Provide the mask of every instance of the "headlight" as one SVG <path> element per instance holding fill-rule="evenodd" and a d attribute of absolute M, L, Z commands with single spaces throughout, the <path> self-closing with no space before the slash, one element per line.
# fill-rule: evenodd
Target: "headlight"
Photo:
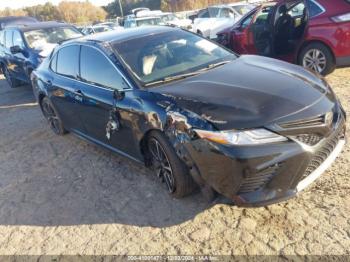
<path fill-rule="evenodd" d="M 274 143 L 279 142 L 283 142 L 288 140 L 287 138 L 274 133 L 262 128 L 258 129 L 249 130 L 241 131 L 237 130 L 227 131 L 210 131 L 200 130 L 196 129 L 195 131 L 200 138 L 209 140 L 220 144 L 229 145 L 256 145 Z"/>

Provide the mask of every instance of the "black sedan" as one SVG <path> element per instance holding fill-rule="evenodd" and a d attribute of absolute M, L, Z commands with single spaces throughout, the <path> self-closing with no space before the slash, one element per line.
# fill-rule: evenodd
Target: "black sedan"
<path fill-rule="evenodd" d="M 36 98 L 52 130 L 60 136 L 69 131 L 83 138 L 140 162 L 153 169 L 173 197 L 184 197 L 199 188 L 206 192 L 217 192 L 229 198 L 236 204 L 242 206 L 262 206 L 291 198 L 310 184 L 326 170 L 341 151 L 345 143 L 345 112 L 329 85 L 322 79 L 300 67 L 264 57 L 252 56 L 238 56 L 208 40 L 180 29 L 167 27 L 149 27 L 126 30 L 122 32 L 109 32 L 68 41 L 58 46 L 32 75 L 32 82 Z"/>

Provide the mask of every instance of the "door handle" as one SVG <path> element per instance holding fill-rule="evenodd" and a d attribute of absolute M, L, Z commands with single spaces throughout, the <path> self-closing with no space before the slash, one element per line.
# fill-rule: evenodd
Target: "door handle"
<path fill-rule="evenodd" d="M 84 101 L 83 100 L 83 92 L 80 90 L 76 90 L 72 93 L 74 94 L 74 99 L 80 102 Z"/>
<path fill-rule="evenodd" d="M 79 96 L 83 96 L 83 92 L 80 90 L 76 90 L 75 89 L 74 94 Z"/>

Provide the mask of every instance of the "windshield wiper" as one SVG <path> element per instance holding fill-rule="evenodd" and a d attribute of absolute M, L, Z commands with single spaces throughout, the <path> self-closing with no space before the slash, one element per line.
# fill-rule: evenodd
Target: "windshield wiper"
<path fill-rule="evenodd" d="M 223 61 L 211 64 L 210 64 L 204 68 L 198 70 L 193 72 L 182 74 L 177 75 L 163 78 L 163 79 L 149 83 L 145 84 L 145 86 L 149 86 L 157 84 L 169 82 L 177 80 L 182 79 L 200 74 L 200 73 L 211 69 L 228 63 L 232 61 L 228 60 L 227 61 Z"/>
<path fill-rule="evenodd" d="M 230 62 L 231 62 L 231 60 L 227 60 L 225 61 L 218 62 L 216 63 L 210 64 L 204 69 L 211 69 L 219 66 L 224 65 Z"/>
<path fill-rule="evenodd" d="M 203 70 L 199 70 L 194 72 L 182 74 L 177 75 L 168 77 L 166 77 L 157 81 L 152 82 L 145 84 L 145 86 L 149 86 L 161 83 L 164 83 L 173 81 L 177 80 L 182 79 L 193 76 L 197 75 Z"/>

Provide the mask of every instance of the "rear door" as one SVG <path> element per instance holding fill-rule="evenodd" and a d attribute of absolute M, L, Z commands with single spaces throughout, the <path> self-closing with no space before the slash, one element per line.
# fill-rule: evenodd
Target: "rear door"
<path fill-rule="evenodd" d="M 51 61 L 50 69 L 56 73 L 51 75 L 51 80 L 50 78 L 46 80 L 51 100 L 57 110 L 67 129 L 81 132 L 85 132 L 84 127 L 79 117 L 83 102 L 82 95 L 78 90 L 80 89 L 77 85 L 77 80 L 79 69 L 79 59 L 80 45 L 70 45 L 62 48 L 56 53 Z"/>

